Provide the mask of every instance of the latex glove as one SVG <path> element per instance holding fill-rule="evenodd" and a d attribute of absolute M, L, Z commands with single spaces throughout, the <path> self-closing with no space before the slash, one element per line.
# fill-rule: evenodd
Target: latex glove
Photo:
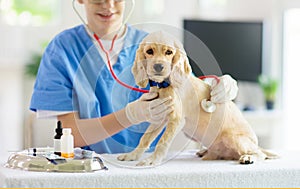
<path fill-rule="evenodd" d="M 219 78 L 220 80 L 218 84 L 216 79 L 215 78 L 212 82 L 211 87 L 211 98 L 210 100 L 214 103 L 224 103 L 232 100 L 236 98 L 238 92 L 238 88 L 236 80 L 235 80 L 229 75 L 224 75 Z"/>
<path fill-rule="evenodd" d="M 158 95 L 157 93 L 144 93 L 139 99 L 128 104 L 125 108 L 126 115 L 129 121 L 133 124 L 137 124 L 146 121 L 156 124 L 160 124 L 166 120 L 168 116 L 173 110 L 173 101 L 171 97 L 169 97 L 162 99 L 155 99 L 159 96 Z"/>

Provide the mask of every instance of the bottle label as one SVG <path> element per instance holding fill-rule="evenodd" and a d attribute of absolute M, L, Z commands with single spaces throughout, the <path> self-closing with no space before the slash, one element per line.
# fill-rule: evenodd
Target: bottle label
<path fill-rule="evenodd" d="M 61 143 L 60 139 L 54 139 L 54 152 L 61 152 Z"/>

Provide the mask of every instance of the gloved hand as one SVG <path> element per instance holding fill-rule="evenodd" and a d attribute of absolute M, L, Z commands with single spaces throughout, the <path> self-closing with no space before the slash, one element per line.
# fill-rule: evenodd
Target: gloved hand
<path fill-rule="evenodd" d="M 169 97 L 162 99 L 156 99 L 158 95 L 157 93 L 144 93 L 139 99 L 128 104 L 125 108 L 126 115 L 129 121 L 133 124 L 137 124 L 146 121 L 156 124 L 160 124 L 166 120 L 168 115 L 173 111 L 173 101 L 171 97 Z"/>
<path fill-rule="evenodd" d="M 214 103 L 224 103 L 232 100 L 236 98 L 238 92 L 238 88 L 236 80 L 235 80 L 229 75 L 224 75 L 219 78 L 220 79 L 219 84 L 216 79 L 213 80 L 211 86 L 211 98 L 210 100 Z"/>

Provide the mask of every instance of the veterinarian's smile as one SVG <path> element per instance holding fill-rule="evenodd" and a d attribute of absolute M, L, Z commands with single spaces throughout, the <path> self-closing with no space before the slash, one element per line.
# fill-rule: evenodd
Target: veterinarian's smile
<path fill-rule="evenodd" d="M 97 16 L 101 18 L 100 19 L 107 21 L 111 19 L 112 19 L 115 14 L 111 12 L 106 12 L 108 13 L 96 13 Z"/>

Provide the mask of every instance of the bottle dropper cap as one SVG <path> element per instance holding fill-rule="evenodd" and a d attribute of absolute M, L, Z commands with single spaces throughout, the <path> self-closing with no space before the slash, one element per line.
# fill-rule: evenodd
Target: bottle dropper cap
<path fill-rule="evenodd" d="M 62 130 L 63 132 L 61 121 L 58 121 L 57 124 L 57 128 L 55 129 L 56 133 L 61 134 L 62 134 Z"/>

